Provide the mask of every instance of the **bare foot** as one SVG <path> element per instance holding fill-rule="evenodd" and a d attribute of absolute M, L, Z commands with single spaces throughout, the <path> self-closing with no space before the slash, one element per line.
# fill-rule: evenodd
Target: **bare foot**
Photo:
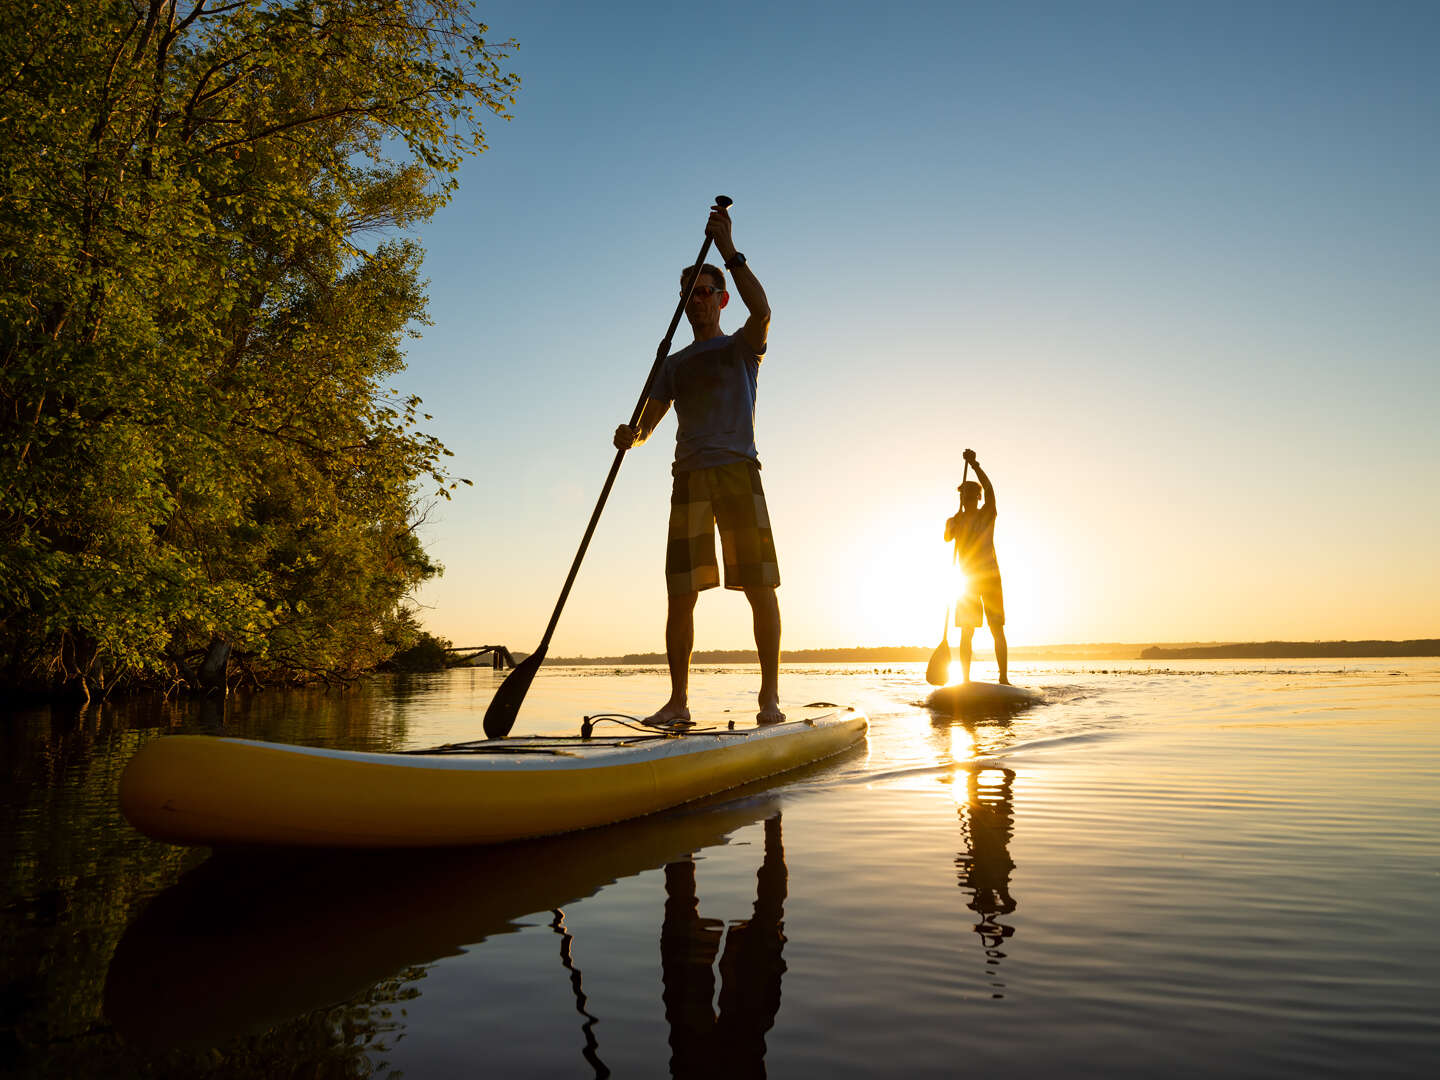
<path fill-rule="evenodd" d="M 642 721 L 643 725 L 655 727 L 668 727 L 687 726 L 693 724 L 688 709 L 685 705 L 676 705 L 672 703 L 668 703 L 659 710 Z"/>
<path fill-rule="evenodd" d="M 785 714 L 778 708 L 778 700 L 772 701 L 766 701 L 762 700 L 760 709 L 757 715 L 757 723 L 763 725 L 779 723 L 785 720 Z"/>

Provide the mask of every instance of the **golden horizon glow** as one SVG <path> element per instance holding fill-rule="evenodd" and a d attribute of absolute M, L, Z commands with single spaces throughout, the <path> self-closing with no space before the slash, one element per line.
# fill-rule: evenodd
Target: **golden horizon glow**
<path fill-rule="evenodd" d="M 845 560 L 863 568 L 852 582 L 861 619 L 882 640 L 895 644 L 941 640 L 938 631 L 944 631 L 954 644 L 958 640 L 954 606 L 967 591 L 968 577 L 963 567 L 953 562 L 951 545 L 940 539 L 939 523 L 926 520 L 897 525 L 889 521 L 856 534 Z M 996 550 L 1001 572 L 1007 616 L 1007 637 L 1011 645 L 1044 644 L 1033 640 L 1033 633 L 1011 633 L 1015 610 L 1029 615 L 1044 606 L 1062 607 L 1065 603 L 1064 584 L 1057 572 L 1053 555 L 1035 535 L 1010 536 L 1011 530 L 997 531 Z M 976 631 L 976 644 L 988 647 L 989 625 Z"/>

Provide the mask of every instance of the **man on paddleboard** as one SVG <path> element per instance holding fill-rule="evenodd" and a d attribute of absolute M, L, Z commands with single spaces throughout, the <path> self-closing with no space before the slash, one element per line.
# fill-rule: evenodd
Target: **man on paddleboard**
<path fill-rule="evenodd" d="M 668 594 L 666 648 L 671 680 L 671 698 L 644 722 L 656 727 L 690 724 L 687 698 L 689 662 L 694 640 L 694 610 L 700 591 L 721 585 L 714 540 L 717 524 L 721 535 L 725 588 L 743 591 L 750 602 L 761 673 L 757 720 L 761 725 L 784 720 L 777 697 L 781 623 L 777 595 L 779 573 L 754 440 L 754 421 L 758 371 L 766 348 L 770 310 L 763 288 L 733 243 L 730 214 L 718 204 L 712 208 L 706 228 L 747 309 L 748 317 L 738 333 L 727 335 L 720 329 L 720 315 L 729 300 L 724 271 L 707 263 L 702 266 L 685 312 L 694 333 L 694 343 L 666 358 L 648 389 L 638 424 L 617 426 L 613 442 L 622 451 L 646 442 L 673 402 L 678 420 L 665 571 Z M 686 267 L 680 276 L 683 297 L 693 267 Z"/>
<path fill-rule="evenodd" d="M 969 683 L 973 633 L 984 621 L 990 626 L 999 673 L 998 683 L 1008 685 L 1008 648 L 1004 628 L 1005 619 L 1001 578 L 994 546 L 996 507 L 993 485 L 971 449 L 966 449 L 962 456 L 981 482 L 966 480 L 959 486 L 961 510 L 945 522 L 945 540 L 954 542 L 957 562 L 966 578 L 966 589 L 956 604 L 955 625 L 961 628 L 960 654 L 964 681 Z M 980 502 L 983 487 L 984 503 Z"/>

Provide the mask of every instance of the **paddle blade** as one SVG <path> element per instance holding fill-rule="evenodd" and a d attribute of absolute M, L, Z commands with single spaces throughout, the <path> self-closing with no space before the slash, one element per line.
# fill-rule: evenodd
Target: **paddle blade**
<path fill-rule="evenodd" d="M 948 682 L 948 674 L 951 662 L 951 648 L 947 640 L 943 640 L 932 654 L 927 665 L 926 680 L 930 685 L 943 686 Z M 487 718 L 487 732 L 488 730 L 488 716 Z"/>
<path fill-rule="evenodd" d="M 545 655 L 546 650 L 541 648 L 517 665 L 502 683 L 487 709 L 483 723 L 484 732 L 487 738 L 502 738 L 508 735 L 514 724 L 526 694 Z"/>

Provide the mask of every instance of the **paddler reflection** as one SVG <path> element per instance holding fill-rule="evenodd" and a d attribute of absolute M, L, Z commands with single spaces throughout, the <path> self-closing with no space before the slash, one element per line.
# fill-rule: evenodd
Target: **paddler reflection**
<path fill-rule="evenodd" d="M 964 847 L 956 856 L 958 886 L 968 894 L 967 907 L 979 915 L 979 921 L 973 928 L 984 952 L 987 978 L 994 998 L 1003 998 L 1004 983 L 1001 979 L 999 968 L 1007 953 L 1002 948 L 1015 932 L 1013 926 L 1000 922 L 998 917 L 1013 914 L 1018 904 L 1010 892 L 1010 878 L 1015 865 L 1008 848 L 1013 832 L 1013 770 L 1001 768 L 980 768 L 967 771 L 966 800 L 957 807 Z"/>
<path fill-rule="evenodd" d="M 670 1073 L 677 1077 L 748 1077 L 765 1075 L 766 1035 L 773 1025 L 780 1006 L 782 976 L 785 971 L 783 917 L 788 884 L 781 834 L 781 816 L 777 813 L 764 824 L 764 858 L 757 874 L 757 892 L 751 919 L 738 921 L 722 932 L 723 922 L 700 915 L 693 858 L 667 864 L 665 914 L 661 932 L 663 1000 L 670 1031 Z M 715 1006 L 715 957 L 719 953 L 720 988 L 717 1013 Z"/>

